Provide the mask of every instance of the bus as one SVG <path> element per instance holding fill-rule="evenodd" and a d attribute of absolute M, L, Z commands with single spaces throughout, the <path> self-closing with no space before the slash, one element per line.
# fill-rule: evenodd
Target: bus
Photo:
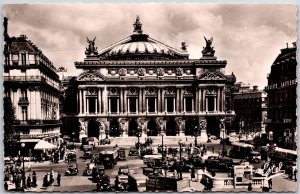
<path fill-rule="evenodd" d="M 271 155 L 272 156 L 270 156 L 272 160 L 280 162 L 282 161 L 284 162 L 288 161 L 295 162 L 297 159 L 297 151 L 293 150 L 286 149 L 277 147 L 275 147 L 275 149 Z"/>
<path fill-rule="evenodd" d="M 253 145 L 239 142 L 233 142 L 232 144 L 232 148 L 229 153 L 229 156 L 233 158 L 245 159 L 249 159 L 247 158 L 251 157 L 251 152 L 253 152 L 254 147 Z"/>

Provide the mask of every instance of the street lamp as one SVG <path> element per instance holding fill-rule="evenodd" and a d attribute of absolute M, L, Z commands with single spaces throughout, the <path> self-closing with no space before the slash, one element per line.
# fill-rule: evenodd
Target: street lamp
<path fill-rule="evenodd" d="M 75 143 L 74 142 L 75 136 L 75 132 L 72 132 L 72 136 L 73 148 L 74 148 Z"/>
<path fill-rule="evenodd" d="M 224 140 L 225 136 L 225 129 L 223 128 L 221 129 L 223 134 L 223 140 L 222 138 L 223 142 L 222 145 L 223 143 L 222 155 L 224 158 L 225 148 L 225 138 Z"/>
<path fill-rule="evenodd" d="M 182 179 L 182 147 L 183 143 L 181 139 L 180 141 L 179 139 L 178 144 L 180 148 L 180 161 L 179 165 L 180 169 L 180 179 Z"/>
<path fill-rule="evenodd" d="M 195 147 L 197 147 L 197 143 L 198 131 L 197 126 L 195 126 L 194 137 L 195 135 Z"/>
<path fill-rule="evenodd" d="M 24 162 L 25 154 L 24 153 L 25 143 L 21 143 L 22 151 L 23 159 L 22 157 L 23 166 L 23 170 L 22 177 L 23 185 L 21 186 L 25 187 L 26 184 L 24 180 L 25 180 L 25 167 Z"/>
<path fill-rule="evenodd" d="M 141 135 L 140 128 L 139 130 L 136 134 L 136 135 L 138 138 L 138 145 L 137 146 L 139 154 L 140 154 L 140 139 Z"/>
<path fill-rule="evenodd" d="M 164 131 L 163 133 L 162 131 L 160 135 L 162 136 L 162 159 L 164 159 L 164 149 L 163 138 L 165 134 L 164 135 Z"/>

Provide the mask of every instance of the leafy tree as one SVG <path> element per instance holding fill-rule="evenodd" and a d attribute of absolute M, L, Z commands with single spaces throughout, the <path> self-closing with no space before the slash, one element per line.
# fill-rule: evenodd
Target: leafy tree
<path fill-rule="evenodd" d="M 20 140 L 20 136 L 16 131 L 14 126 L 15 116 L 15 108 L 13 105 L 10 97 L 4 97 L 4 118 L 3 116 L 4 122 L 4 148 L 6 157 L 8 155 L 14 156 L 17 152 L 16 146 L 17 142 Z"/>

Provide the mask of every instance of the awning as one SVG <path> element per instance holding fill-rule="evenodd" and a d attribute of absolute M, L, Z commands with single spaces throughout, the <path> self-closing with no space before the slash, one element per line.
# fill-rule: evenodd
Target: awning
<path fill-rule="evenodd" d="M 40 139 L 21 139 L 20 142 L 23 143 L 31 142 L 35 142 L 35 143 L 40 141 Z"/>
<path fill-rule="evenodd" d="M 55 149 L 58 147 L 44 140 L 41 140 L 35 145 L 34 150 L 40 150 L 51 149 Z"/>

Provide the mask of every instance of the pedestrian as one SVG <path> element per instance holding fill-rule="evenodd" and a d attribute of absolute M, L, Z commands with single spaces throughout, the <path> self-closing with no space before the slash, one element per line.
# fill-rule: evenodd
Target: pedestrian
<path fill-rule="evenodd" d="M 297 168 L 295 168 L 294 173 L 295 181 L 297 181 Z"/>
<path fill-rule="evenodd" d="M 29 188 L 30 190 L 31 186 L 31 175 L 29 174 L 27 178 L 27 188 Z"/>
<path fill-rule="evenodd" d="M 7 192 L 8 190 L 8 184 L 6 180 L 4 184 L 4 188 Z"/>
<path fill-rule="evenodd" d="M 32 187 L 36 187 L 37 185 L 37 178 L 34 170 L 34 173 L 32 175 Z"/>
<path fill-rule="evenodd" d="M 212 151 L 214 154 L 214 147 L 212 147 Z"/>
<path fill-rule="evenodd" d="M 248 192 L 250 192 L 252 191 L 252 183 L 249 183 L 248 186 L 248 190 L 247 188 Z"/>
<path fill-rule="evenodd" d="M 269 189 L 272 189 L 272 180 L 271 177 L 268 181 Z"/>
<path fill-rule="evenodd" d="M 194 181 L 195 177 L 195 170 L 193 166 L 191 169 L 191 180 Z"/>
<path fill-rule="evenodd" d="M 47 188 L 48 187 L 47 180 L 47 174 L 46 174 L 43 179 L 43 187 Z"/>
<path fill-rule="evenodd" d="M 58 171 L 57 177 L 57 181 L 58 187 L 60 187 L 61 177 L 60 171 L 59 173 Z"/>
<path fill-rule="evenodd" d="M 54 173 L 53 169 L 51 169 L 50 174 L 50 185 L 52 185 L 54 181 Z"/>
<path fill-rule="evenodd" d="M 292 179 L 293 175 L 293 169 L 291 165 L 288 170 L 289 178 L 290 179 Z"/>
<path fill-rule="evenodd" d="M 47 176 L 47 186 L 50 186 L 50 173 L 47 173 L 46 178 Z"/>
<path fill-rule="evenodd" d="M 28 171 L 31 171 L 31 164 L 32 163 L 28 162 L 27 167 L 28 167 Z"/>

